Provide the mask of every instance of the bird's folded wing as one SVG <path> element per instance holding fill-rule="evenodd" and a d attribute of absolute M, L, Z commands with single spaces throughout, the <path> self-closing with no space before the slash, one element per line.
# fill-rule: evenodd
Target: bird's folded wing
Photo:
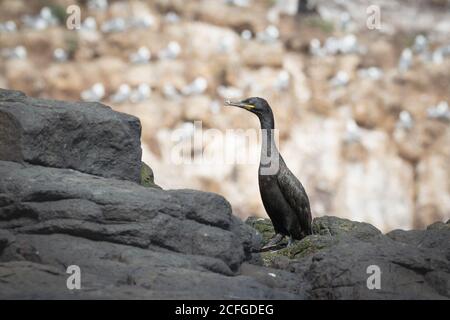
<path fill-rule="evenodd" d="M 311 213 L 310 209 L 309 200 L 305 191 L 301 183 L 287 168 L 283 168 L 279 173 L 277 177 L 278 184 L 286 201 L 288 202 L 290 206 L 296 213 L 299 219 L 302 230 L 308 232 L 311 228 Z"/>

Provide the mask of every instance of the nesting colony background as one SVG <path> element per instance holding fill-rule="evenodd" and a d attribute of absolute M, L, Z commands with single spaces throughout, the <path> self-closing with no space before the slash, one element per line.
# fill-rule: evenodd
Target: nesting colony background
<path fill-rule="evenodd" d="M 434 221 L 450 219 L 450 111 L 448 106 L 450 89 L 450 1 L 310 1 L 308 8 L 297 14 L 297 1 L 251 0 L 186 1 L 182 0 L 128 1 L 2 0 L 0 4 L 0 87 L 21 90 L 31 96 L 69 100 L 98 100 L 117 110 L 138 116 L 142 120 L 143 132 L 144 160 L 154 169 L 156 182 L 164 188 L 192 188 L 220 193 L 231 202 L 235 214 L 241 216 L 264 215 L 257 184 L 257 164 L 176 164 L 171 157 L 176 143 L 172 138 L 175 131 L 188 141 L 194 133 L 194 120 L 202 121 L 203 130 L 213 128 L 221 130 L 259 127 L 257 119 L 240 111 L 223 107 L 224 98 L 237 99 L 252 96 L 264 96 L 273 107 L 280 134 L 280 148 L 287 164 L 301 180 L 309 193 L 314 216 L 331 215 L 369 222 L 385 231 L 396 228 L 422 227 Z M 225 150 L 238 154 L 243 147 L 230 133 L 227 141 L 209 137 L 200 148 L 214 154 Z M 81 30 L 69 30 L 66 26 L 65 8 L 75 3 L 81 7 Z M 381 29 L 371 30 L 366 27 L 366 8 L 374 4 L 381 7 Z M 258 144 L 249 146 L 245 152 L 259 156 Z"/>

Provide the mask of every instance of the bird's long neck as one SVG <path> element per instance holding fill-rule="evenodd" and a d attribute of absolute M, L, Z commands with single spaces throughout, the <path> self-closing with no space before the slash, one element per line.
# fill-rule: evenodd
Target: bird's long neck
<path fill-rule="evenodd" d="M 262 174 L 268 174 L 266 175 L 274 174 L 278 171 L 279 161 L 280 161 L 279 152 L 276 145 L 275 140 L 275 127 L 274 118 L 272 112 L 259 116 L 261 126 L 262 140 L 261 150 L 260 165 L 259 173 Z"/>

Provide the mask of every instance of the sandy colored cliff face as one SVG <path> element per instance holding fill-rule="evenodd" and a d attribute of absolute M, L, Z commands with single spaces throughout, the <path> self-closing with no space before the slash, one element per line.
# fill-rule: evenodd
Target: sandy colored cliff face
<path fill-rule="evenodd" d="M 186 141 L 192 138 L 194 121 L 201 121 L 203 130 L 217 129 L 218 134 L 208 131 L 200 146 L 192 146 L 193 152 L 240 154 L 259 156 L 259 143 L 245 144 L 230 129 L 259 129 L 259 123 L 254 115 L 222 106 L 224 99 L 260 96 L 268 100 L 274 111 L 281 153 L 290 169 L 300 178 L 310 197 L 313 216 L 332 215 L 369 222 L 384 231 L 399 228 L 423 227 L 436 220 L 448 220 L 450 216 L 450 118 L 431 116 L 433 106 L 450 100 L 450 54 L 439 56 L 439 48 L 450 45 L 450 14 L 448 1 L 436 1 L 420 8 L 413 1 L 405 12 L 403 2 L 378 2 L 382 11 L 383 30 L 368 30 L 365 24 L 365 5 L 351 0 L 343 7 L 329 1 L 319 2 L 317 15 L 294 17 L 270 8 L 270 2 L 250 0 L 250 7 L 241 7 L 220 1 L 109 1 L 108 7 L 96 10 L 81 6 L 82 22 L 88 17 L 95 19 L 97 27 L 76 32 L 58 24 L 39 30 L 24 26 L 23 15 L 38 15 L 43 5 L 38 0 L 31 7 L 20 1 L 2 1 L 0 5 L 0 22 L 15 21 L 17 31 L 0 31 L 0 86 L 21 90 L 32 96 L 71 100 L 80 100 L 83 93 L 97 83 L 104 85 L 101 101 L 117 110 L 138 116 L 142 123 L 143 160 L 153 168 L 156 183 L 164 188 L 193 188 L 220 193 L 231 202 L 234 213 L 239 216 L 264 215 L 257 184 L 257 162 L 243 164 L 214 162 L 210 164 L 176 164 L 173 158 L 177 144 L 173 132 L 181 132 Z M 114 17 L 130 22 L 148 21 L 142 26 L 134 26 L 118 31 L 107 31 L 102 27 Z M 134 92 L 142 84 L 140 93 L 131 94 L 122 101 L 114 96 L 124 83 Z M 53 56 L 59 47 L 69 55 L 65 61 L 57 61 Z M 9 51 L 22 45 L 28 54 L 16 56 Z M 142 63 L 131 63 L 131 56 L 141 52 Z M 426 45 L 416 44 L 418 34 L 426 34 Z M 334 53 L 332 37 L 341 44 L 340 52 Z M 411 59 L 401 59 L 405 48 L 411 48 Z M 67 1 L 53 1 L 55 7 L 65 8 Z M 143 46 L 150 52 L 150 58 L 146 61 Z M 420 19 L 414 19 L 414 10 L 420 10 Z M 405 13 L 400 20 L 395 14 L 399 10 Z M 147 94 L 146 85 L 152 90 Z"/>

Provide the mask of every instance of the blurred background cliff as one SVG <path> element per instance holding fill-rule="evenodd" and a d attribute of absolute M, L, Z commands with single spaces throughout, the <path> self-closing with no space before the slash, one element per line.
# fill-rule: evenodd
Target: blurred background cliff
<path fill-rule="evenodd" d="M 259 96 L 266 98 L 273 107 L 280 138 L 280 148 L 287 164 L 303 183 L 310 197 L 314 216 L 331 215 L 369 222 L 385 231 L 397 228 L 421 228 L 435 221 L 450 219 L 450 5 L 448 0 L 412 1 L 358 1 L 220 0 L 213 1 L 157 0 L 139 1 L 1 0 L 0 5 L 0 87 L 21 90 L 34 97 L 70 100 L 100 101 L 119 111 L 137 115 L 142 121 L 143 160 L 154 169 L 156 183 L 165 188 L 193 188 L 223 194 L 231 203 L 235 214 L 243 218 L 251 215 L 264 216 L 257 184 L 257 164 L 175 164 L 171 156 L 176 142 L 171 137 L 175 129 L 189 141 L 195 133 L 194 121 L 202 121 L 203 130 L 212 128 L 222 130 L 260 128 L 255 116 L 223 106 L 223 100 Z M 239 143 L 209 137 L 197 151 L 240 153 L 244 147 Z M 80 6 L 80 30 L 68 30 L 66 8 L 73 4 Z M 372 12 L 366 9 L 371 5 L 379 5 L 381 28 L 369 29 L 366 21 Z M 244 151 L 259 157 L 259 144 L 252 144 Z"/>

